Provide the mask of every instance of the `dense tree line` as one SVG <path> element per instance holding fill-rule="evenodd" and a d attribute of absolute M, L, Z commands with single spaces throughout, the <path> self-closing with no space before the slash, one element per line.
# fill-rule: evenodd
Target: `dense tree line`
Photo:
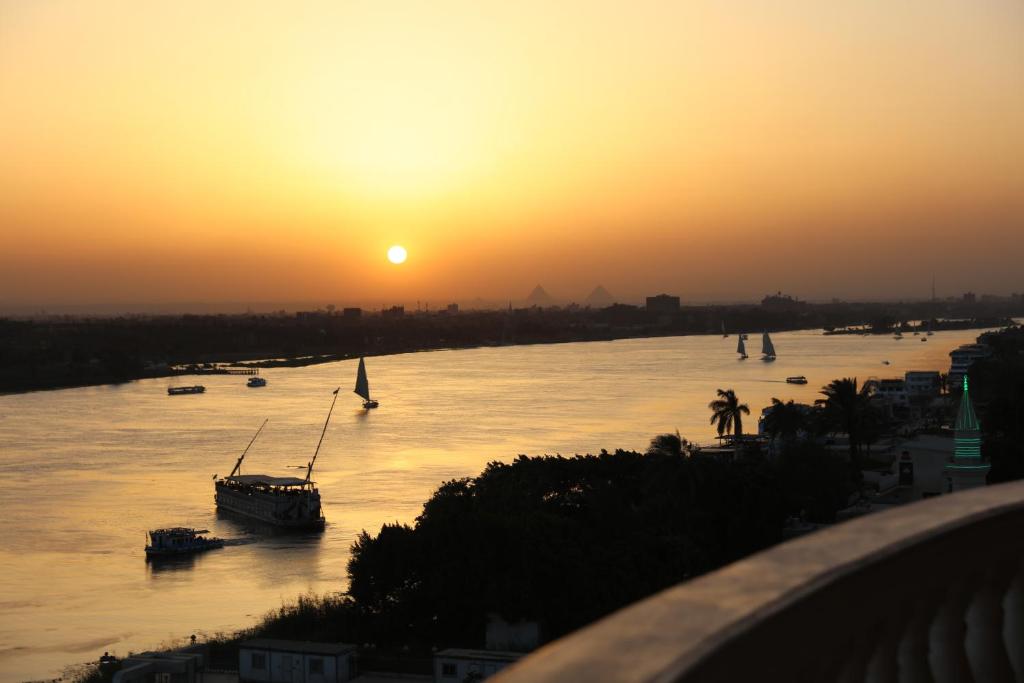
<path fill-rule="evenodd" d="M 989 476 L 989 484 L 1024 478 L 1024 327 L 1018 327 L 984 335 L 982 339 L 993 351 L 992 356 L 975 362 L 969 369 L 970 390 L 983 433 L 982 455 L 993 464 Z"/>
<path fill-rule="evenodd" d="M 941 317 L 974 318 L 946 326 L 993 326 L 1006 315 L 1024 314 L 1024 299 L 1016 299 L 978 303 L 933 302 L 902 304 L 859 304 L 855 303 L 771 305 L 687 306 L 668 314 L 647 311 L 644 307 L 619 304 L 599 309 L 577 307 L 466 312 L 452 315 L 442 313 L 394 315 L 368 314 L 352 319 L 334 310 L 292 314 L 144 316 L 108 318 L 53 317 L 36 320 L 0 320 L 0 392 L 113 382 L 169 373 L 163 365 L 279 358 L 316 357 L 321 360 L 429 349 L 467 347 L 485 345 L 604 340 L 629 337 L 715 333 L 724 325 L 731 331 L 781 330 L 866 324 L 881 317 L 895 321 Z"/>
<path fill-rule="evenodd" d="M 365 532 L 355 542 L 349 568 L 351 600 L 373 642 L 471 646 L 482 644 L 487 613 L 539 621 L 546 637 L 557 637 L 663 588 L 722 566 L 779 541 L 786 516 L 801 514 L 828 520 L 845 504 L 853 486 L 846 462 L 811 444 L 798 445 L 773 462 L 758 458 L 723 459 L 691 451 L 678 435 L 657 436 L 647 453 L 623 451 L 571 457 L 520 457 L 510 464 L 493 462 L 478 477 L 449 481 L 437 490 L 413 525 L 386 524 L 375 537 Z"/>

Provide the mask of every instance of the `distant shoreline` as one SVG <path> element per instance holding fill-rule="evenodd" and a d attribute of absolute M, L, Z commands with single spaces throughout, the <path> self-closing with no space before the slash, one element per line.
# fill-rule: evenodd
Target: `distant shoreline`
<path fill-rule="evenodd" d="M 624 331 L 608 335 L 581 334 L 571 338 L 537 339 L 499 343 L 473 343 L 443 346 L 409 346 L 405 348 L 372 351 L 310 354 L 288 357 L 281 353 L 248 354 L 228 353 L 212 355 L 200 364 L 182 364 L 164 369 L 148 369 L 135 376 L 120 379 L 96 377 L 78 382 L 58 382 L 51 385 L 0 391 L 0 396 L 95 386 L 115 386 L 141 380 L 177 377 L 200 377 L 204 375 L 230 374 L 230 368 L 295 368 L 366 357 L 389 356 L 410 353 L 549 344 L 600 342 L 634 339 L 693 336 L 718 336 L 704 331 L 688 333 L 675 330 L 645 330 L 632 333 Z M 996 320 L 944 320 L 934 325 L 933 331 L 984 329 L 999 326 Z M 892 334 L 894 330 L 874 331 L 860 327 L 823 330 L 822 335 L 885 335 Z M 775 327 L 772 332 L 784 332 L 821 329 L 816 327 L 793 326 L 789 327 Z M 919 325 L 901 328 L 905 332 L 925 332 L 925 327 Z M 1010 323 L 1010 318 L 998 323 Z M 182 370 L 183 365 L 190 369 Z"/>

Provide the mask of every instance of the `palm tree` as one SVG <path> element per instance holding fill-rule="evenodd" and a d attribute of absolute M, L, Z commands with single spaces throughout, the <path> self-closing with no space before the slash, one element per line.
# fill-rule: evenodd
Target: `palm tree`
<path fill-rule="evenodd" d="M 732 389 L 724 390 L 718 388 L 717 393 L 719 398 L 707 404 L 713 413 L 710 420 L 711 424 L 717 424 L 717 430 L 720 437 L 733 428 L 736 437 L 742 436 L 742 414 L 750 415 L 750 411 L 747 405 L 739 403 L 735 393 Z"/>
<path fill-rule="evenodd" d="M 764 429 L 773 439 L 778 438 L 785 440 L 790 440 L 796 437 L 797 433 L 801 431 L 807 431 L 807 419 L 801 407 L 792 400 L 785 402 L 773 397 L 771 408 L 764 416 Z"/>
<path fill-rule="evenodd" d="M 868 400 L 866 394 L 858 388 L 857 378 L 843 378 L 834 380 L 824 387 L 820 393 L 827 398 L 819 399 L 817 403 L 824 406 L 826 418 L 838 431 L 844 431 L 848 436 L 851 461 L 856 462 L 859 452 L 859 441 L 863 416 L 868 407 Z"/>
<path fill-rule="evenodd" d="M 690 443 L 684 438 L 682 438 L 678 430 L 674 433 L 667 433 L 656 436 L 652 439 L 646 453 L 660 453 L 679 456 L 690 451 Z"/>

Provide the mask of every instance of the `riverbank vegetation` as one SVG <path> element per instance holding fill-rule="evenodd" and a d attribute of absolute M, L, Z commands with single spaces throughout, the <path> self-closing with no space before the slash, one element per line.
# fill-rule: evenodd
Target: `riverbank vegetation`
<path fill-rule="evenodd" d="M 869 324 L 874 331 L 889 331 L 902 320 L 934 320 L 935 329 L 960 329 L 1003 325 L 1007 316 L 1024 314 L 1024 297 L 987 301 L 866 304 L 852 303 L 811 304 L 782 297 L 769 297 L 760 305 L 685 306 L 668 313 L 619 303 L 605 308 L 556 307 L 458 312 L 401 312 L 392 308 L 379 313 L 324 310 L 291 314 L 198 315 L 89 318 L 64 316 L 0 320 L 0 392 L 7 392 L 120 382 L 149 377 L 167 376 L 189 366 L 202 369 L 203 364 L 243 362 L 261 365 L 302 365 L 367 355 L 377 355 L 424 350 L 495 345 L 591 341 L 638 337 L 717 333 L 723 326 L 734 333 L 819 328 L 834 330 Z"/>

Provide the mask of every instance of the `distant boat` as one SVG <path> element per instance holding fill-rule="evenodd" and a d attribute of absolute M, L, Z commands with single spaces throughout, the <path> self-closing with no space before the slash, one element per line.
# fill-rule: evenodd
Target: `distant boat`
<path fill-rule="evenodd" d="M 740 354 L 740 360 L 748 358 L 745 348 L 745 342 L 744 344 L 745 335 L 740 335 L 738 342 L 737 349 L 737 353 Z"/>
<path fill-rule="evenodd" d="M 167 390 L 168 395 L 198 394 L 205 392 L 205 387 L 201 385 L 196 385 L 192 386 L 170 387 Z"/>
<path fill-rule="evenodd" d="M 360 357 L 354 394 L 355 393 L 364 399 L 363 404 L 364 409 L 369 409 L 378 408 L 379 402 L 371 398 L 370 393 L 364 358 Z"/>
<path fill-rule="evenodd" d="M 930 320 L 928 323 L 928 327 L 927 334 L 928 336 L 932 336 L 934 333 L 932 330 L 932 325 Z"/>
<path fill-rule="evenodd" d="M 247 386 L 252 388 L 263 387 L 267 385 L 267 381 L 264 377 L 255 376 L 249 378 L 247 382 Z"/>
<path fill-rule="evenodd" d="M 762 361 L 774 361 L 776 358 L 776 354 L 774 346 L 767 331 L 764 331 L 762 339 Z"/>
<path fill-rule="evenodd" d="M 146 558 L 184 555 L 221 547 L 225 544 L 222 539 L 213 537 L 207 538 L 200 534 L 210 533 L 206 530 L 178 527 L 173 528 L 157 529 L 148 532 L 149 542 L 145 548 Z"/>
<path fill-rule="evenodd" d="M 903 337 L 902 333 L 899 331 L 897 331 L 893 336 L 894 339 L 902 339 Z"/>
<path fill-rule="evenodd" d="M 722 330 L 722 334 L 723 338 L 727 338 L 729 336 L 727 332 L 726 333 L 726 329 L 724 321 L 723 320 L 721 326 Z"/>
<path fill-rule="evenodd" d="M 886 365 L 890 365 L 890 361 L 888 360 L 884 360 L 883 359 L 882 364 Z"/>
<path fill-rule="evenodd" d="M 928 342 L 927 337 L 923 337 L 919 340 L 922 342 Z"/>
<path fill-rule="evenodd" d="M 805 376 L 792 376 L 786 378 L 786 382 L 792 384 L 807 384 L 808 382 Z"/>

